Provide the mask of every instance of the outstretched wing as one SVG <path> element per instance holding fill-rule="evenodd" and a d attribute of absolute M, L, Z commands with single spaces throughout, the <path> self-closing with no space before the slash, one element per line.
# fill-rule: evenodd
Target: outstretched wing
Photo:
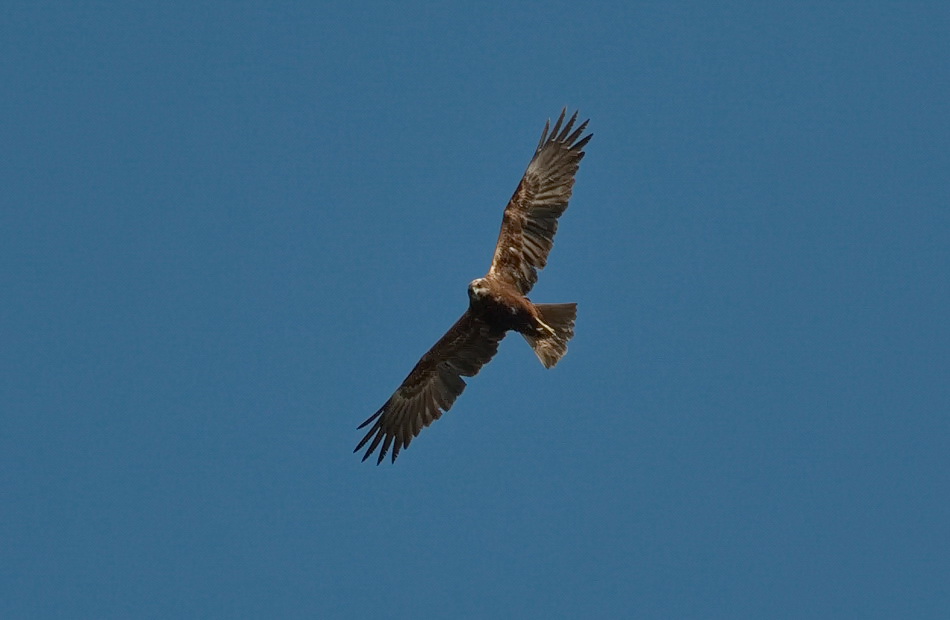
<path fill-rule="evenodd" d="M 489 273 L 513 284 L 526 295 L 537 281 L 537 271 L 545 266 L 557 228 L 557 219 L 567 208 L 579 163 L 585 154 L 583 150 L 593 134 L 580 138 L 589 121 L 585 121 L 571 132 L 577 117 L 577 112 L 564 124 L 565 108 L 549 134 L 549 122 L 545 127 L 536 151 L 523 177 L 504 212 L 502 225 Z"/>
<path fill-rule="evenodd" d="M 364 461 L 383 443 L 376 464 L 384 459 L 391 445 L 393 463 L 402 448 L 408 446 L 412 439 L 450 408 L 467 385 L 461 376 L 474 376 L 495 354 L 506 332 L 491 327 L 484 321 L 466 311 L 441 339 L 423 356 L 393 395 L 376 413 L 358 427 L 363 428 L 375 420 L 374 424 L 355 448 L 355 453 L 372 440 L 362 460 Z"/>

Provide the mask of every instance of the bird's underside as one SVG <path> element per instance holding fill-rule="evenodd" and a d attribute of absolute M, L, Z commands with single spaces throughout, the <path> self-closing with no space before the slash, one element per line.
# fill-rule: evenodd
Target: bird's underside
<path fill-rule="evenodd" d="M 364 462 L 379 447 L 378 465 L 392 448 L 392 461 L 426 427 L 448 410 L 465 388 L 463 377 L 474 376 L 496 353 L 500 342 L 508 331 L 516 331 L 524 337 L 545 367 L 553 367 L 567 351 L 567 342 L 573 337 L 577 304 L 534 304 L 526 296 L 537 280 L 537 272 L 545 266 L 558 225 L 558 218 L 567 208 L 578 167 L 592 134 L 582 137 L 587 121 L 574 128 L 577 112 L 565 123 L 565 109 L 551 130 L 546 124 L 534 156 L 506 208 L 491 266 L 487 274 L 469 284 L 469 308 L 449 330 L 419 361 L 389 400 L 358 428 L 371 426 L 353 452 L 369 444 L 363 457 Z"/>

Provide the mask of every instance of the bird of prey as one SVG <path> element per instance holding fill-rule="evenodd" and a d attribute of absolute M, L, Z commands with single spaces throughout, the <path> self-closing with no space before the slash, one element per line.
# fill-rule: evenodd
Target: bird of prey
<path fill-rule="evenodd" d="M 576 303 L 534 304 L 526 296 L 537 280 L 537 272 L 545 266 L 558 225 L 558 218 L 567 208 L 579 164 L 592 134 L 581 137 L 587 126 L 587 120 L 574 129 L 577 112 L 565 123 L 565 108 L 553 127 L 546 123 L 536 150 L 523 177 L 504 211 L 502 225 L 489 271 L 484 277 L 473 280 L 468 286 L 469 307 L 453 326 L 419 361 L 388 401 L 358 428 L 362 429 L 375 421 L 353 452 L 369 443 L 363 462 L 380 447 L 377 465 L 385 458 L 390 447 L 393 463 L 402 448 L 408 447 L 413 438 L 451 407 L 466 385 L 462 377 L 473 377 L 495 354 L 507 331 L 514 330 L 523 336 L 546 368 L 552 368 L 567 351 L 567 344 L 574 334 Z"/>

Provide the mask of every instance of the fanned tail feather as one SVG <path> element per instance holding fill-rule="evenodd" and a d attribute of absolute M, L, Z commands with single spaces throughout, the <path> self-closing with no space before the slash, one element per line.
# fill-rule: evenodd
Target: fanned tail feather
<path fill-rule="evenodd" d="M 552 329 L 552 333 L 543 336 L 528 334 L 522 334 L 541 362 L 547 368 L 552 368 L 567 353 L 567 343 L 574 335 L 574 326 L 576 318 L 577 303 L 565 303 L 563 304 L 536 304 L 535 308 L 540 312 L 543 322 Z"/>

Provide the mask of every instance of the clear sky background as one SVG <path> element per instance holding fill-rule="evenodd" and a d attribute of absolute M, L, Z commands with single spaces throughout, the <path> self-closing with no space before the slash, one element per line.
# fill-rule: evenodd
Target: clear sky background
<path fill-rule="evenodd" d="M 0 339 L 0 616 L 5 618 L 338 617 L 946 618 L 950 595 L 950 5 L 945 2 L 684 3 L 409 3 L 5 3 L 0 12 Z M 577 107 L 595 134 L 534 301 L 579 302 L 577 334 L 559 367 L 545 371 L 520 337 L 510 337 L 454 406 L 390 466 L 359 462 L 357 426 L 385 401 L 419 358 L 466 308 L 466 284 L 487 270 L 505 204 L 527 164 L 546 119 Z"/>

